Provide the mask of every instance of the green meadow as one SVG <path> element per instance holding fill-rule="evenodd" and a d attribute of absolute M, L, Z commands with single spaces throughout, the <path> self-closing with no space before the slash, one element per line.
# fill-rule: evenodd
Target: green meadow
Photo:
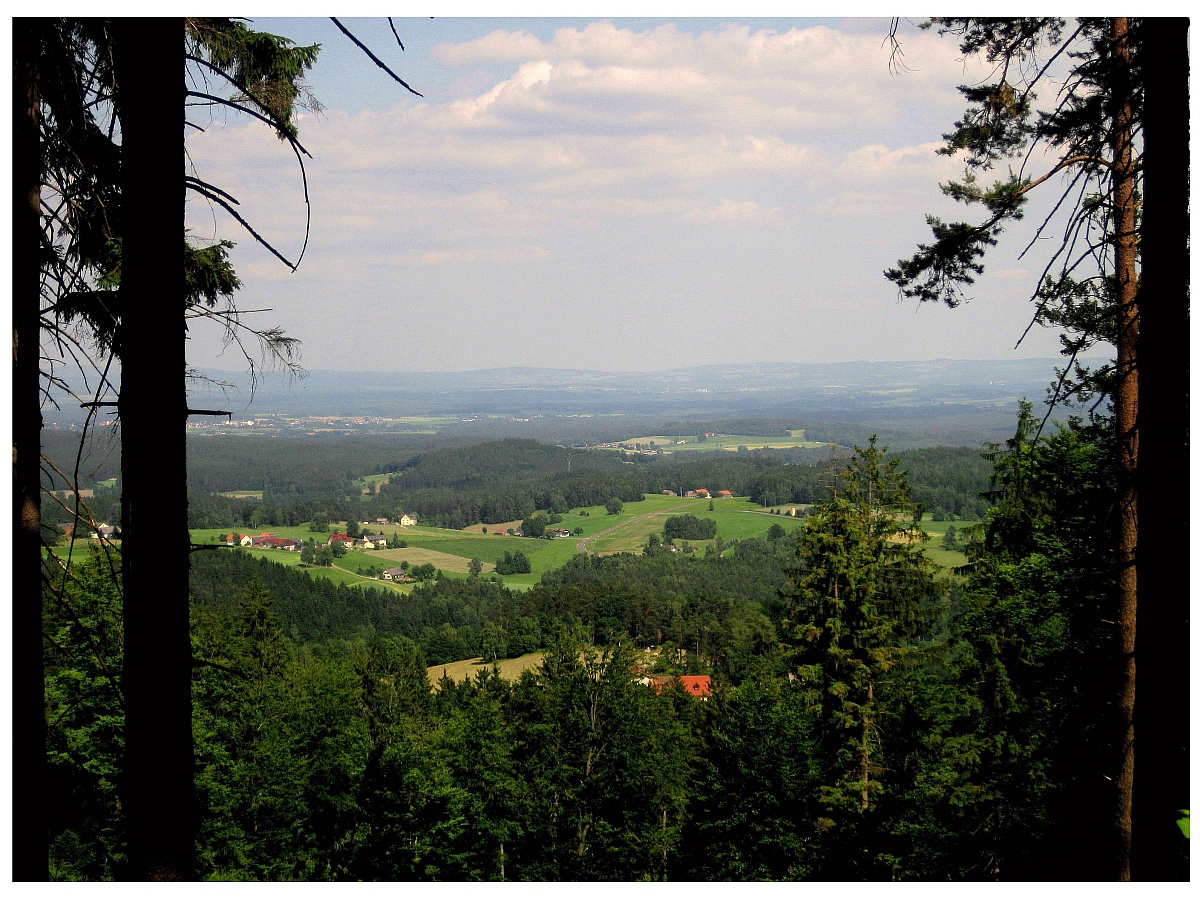
<path fill-rule="evenodd" d="M 543 573 L 560 567 L 580 551 L 595 554 L 640 553 L 653 533 L 661 536 L 668 517 L 686 514 L 715 521 L 718 539 L 725 544 L 748 538 L 764 538 L 776 523 L 790 533 L 799 528 L 801 520 L 777 514 L 744 498 L 686 498 L 648 494 L 642 501 L 624 504 L 621 514 L 609 515 L 602 506 L 573 510 L 551 527 L 572 531 L 571 538 L 537 539 L 507 535 L 507 528 L 516 528 L 520 522 L 470 526 L 460 531 L 422 526 L 379 526 L 380 533 L 395 534 L 409 546 L 400 549 L 350 551 L 335 560 L 334 567 L 310 567 L 310 574 L 350 585 L 369 584 L 403 591 L 412 590 L 409 584 L 402 585 L 357 574 L 372 567 L 381 570 L 407 562 L 412 567 L 429 563 L 449 577 L 466 578 L 472 558 L 480 559 L 484 576 L 489 575 L 505 553 L 522 552 L 530 561 L 532 571 L 527 574 L 502 576 L 505 585 L 521 590 L 537 584 Z M 947 528 L 952 525 L 960 532 L 976 522 L 933 522 L 927 514 L 921 526 L 931 536 L 924 548 L 928 558 L 943 569 L 964 565 L 967 560 L 961 551 L 944 549 L 941 542 Z M 327 541 L 330 533 L 344 530 L 344 523 L 331 523 L 331 531 L 313 533 L 306 526 L 273 528 L 271 534 L 301 540 Z M 289 566 L 300 566 L 299 553 L 246 548 L 246 552 Z M 194 544 L 220 544 L 231 529 L 193 530 Z M 686 541 L 692 550 L 703 555 L 716 540 Z M 79 544 L 74 554 L 91 552 L 85 544 Z M 55 550 L 65 556 L 66 547 Z"/>

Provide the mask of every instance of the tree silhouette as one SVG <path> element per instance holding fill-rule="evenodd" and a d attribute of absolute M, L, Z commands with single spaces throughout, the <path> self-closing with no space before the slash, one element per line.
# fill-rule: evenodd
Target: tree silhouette
<path fill-rule="evenodd" d="M 965 160 L 964 179 L 941 186 L 944 194 L 965 205 L 983 208 L 982 222 L 947 222 L 927 216 L 934 240 L 885 273 L 906 297 L 956 306 L 970 298 L 964 293 L 984 271 L 983 258 L 1009 224 L 1021 221 L 1031 191 L 1059 190 L 1052 212 L 1034 232 L 1028 249 L 1057 230 L 1035 293 L 1034 323 L 1060 328 L 1067 362 L 1052 392 L 1051 405 L 1065 397 L 1092 404 L 1093 412 L 1109 399 L 1117 440 L 1118 486 L 1114 518 L 1118 633 L 1124 669 L 1120 694 L 1114 701 L 1124 739 L 1111 776 L 1116 784 L 1117 877 L 1130 879 L 1133 868 L 1134 725 L 1138 656 L 1159 689 L 1186 684 L 1186 649 L 1174 635 L 1187 632 L 1187 604 L 1170 602 L 1145 559 L 1165 542 L 1186 553 L 1151 515 L 1138 515 L 1144 496 L 1164 506 L 1166 484 L 1140 460 L 1140 435 L 1168 438 L 1161 462 L 1186 455 L 1186 429 L 1175 424 L 1180 380 L 1167 371 L 1171 360 L 1186 359 L 1186 300 L 1171 289 L 1187 282 L 1179 262 L 1154 249 L 1176 228 L 1187 229 L 1187 191 L 1170 188 L 1187 168 L 1168 147 L 1172 122 L 1186 121 L 1187 77 L 1186 21 L 1116 18 L 935 19 L 925 25 L 958 38 L 964 55 L 979 55 L 994 67 L 990 83 L 960 87 L 969 105 L 939 152 Z M 1186 844 L 1162 829 L 1170 807 L 1187 805 L 1187 726 L 1148 715 L 1137 717 L 1146 748 L 1158 755 L 1175 780 L 1147 799 L 1147 838 L 1138 844 L 1145 878 L 1186 877 Z M 1115 346 L 1116 360 L 1094 371 L 1081 366 L 1078 356 L 1100 342 Z M 1036 92 L 1050 85 L 1055 62 L 1068 69 L 1048 110 L 1036 110 Z M 1136 643 L 1139 613 L 1152 619 L 1155 644 Z M 1001 163 L 1016 167 L 987 187 L 981 179 Z M 1141 381 L 1148 372 L 1157 396 L 1142 404 Z M 1041 171 L 1034 171 L 1043 149 L 1053 158 Z M 1152 188 L 1144 214 L 1140 208 L 1145 181 Z M 1171 74 L 1153 75 L 1161 59 Z M 1156 107 L 1157 119 L 1147 122 L 1145 109 Z M 1158 286 L 1154 296 L 1145 290 L 1145 279 Z"/>
<path fill-rule="evenodd" d="M 236 199 L 185 169 L 185 108 L 224 106 L 265 122 L 303 161 L 292 113 L 305 96 L 301 78 L 316 58 L 317 47 L 297 47 L 289 40 L 252 31 L 234 19 L 23 19 L 18 28 L 20 51 L 14 61 L 16 168 L 14 219 L 23 265 L 18 265 L 14 325 L 14 388 L 25 427 L 14 435 L 14 508 L 19 560 L 41 566 L 37 511 L 40 408 L 57 388 L 95 408 L 116 405 L 122 433 L 122 550 L 120 568 L 126 636 L 123 677 L 127 740 L 122 800 L 128 823 L 128 878 L 187 878 L 194 872 L 189 640 L 184 422 L 189 410 L 185 376 L 204 377 L 187 369 L 185 342 L 190 320 L 216 319 L 243 352 L 253 379 L 260 365 L 248 337 L 257 343 L 261 358 L 294 369 L 295 341 L 278 329 L 248 327 L 232 297 L 240 285 L 227 259 L 228 241 L 200 247 L 183 240 L 185 189 L 221 207 L 277 257 L 296 267 L 236 211 Z M 29 727 L 19 756 L 37 785 L 44 776 L 43 682 L 32 673 L 18 680 L 18 718 Z M 29 804 L 28 828 L 20 829 L 20 870 L 30 881 L 46 878 L 46 820 Z M 80 386 L 66 380 L 55 357 L 40 374 L 41 338 L 78 366 Z M 19 634 L 40 633 L 40 606 L 29 603 L 13 615 Z M 170 307 L 172 295 L 185 301 L 182 318 Z M 39 674 L 40 659 L 17 669 Z M 150 510 L 172 510 L 161 523 Z M 120 390 L 109 372 L 120 366 Z M 35 805 L 40 791 L 26 792 Z"/>

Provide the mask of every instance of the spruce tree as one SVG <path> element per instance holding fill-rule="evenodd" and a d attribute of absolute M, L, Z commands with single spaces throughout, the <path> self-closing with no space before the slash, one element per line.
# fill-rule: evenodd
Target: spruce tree
<path fill-rule="evenodd" d="M 784 630 L 793 648 L 796 680 L 819 724 L 818 753 L 823 782 L 819 792 L 816 827 L 826 836 L 829 875 L 871 877 L 878 860 L 869 831 L 875 821 L 874 806 L 886 787 L 887 751 L 885 720 L 894 713 L 896 698 L 894 670 L 905 655 L 912 653 L 922 613 L 938 593 L 930 567 L 921 552 L 920 510 L 911 501 L 896 460 L 886 461 L 873 436 L 867 448 L 859 448 L 846 469 L 838 475 L 832 499 L 818 505 L 798 534 L 798 557 Z"/>

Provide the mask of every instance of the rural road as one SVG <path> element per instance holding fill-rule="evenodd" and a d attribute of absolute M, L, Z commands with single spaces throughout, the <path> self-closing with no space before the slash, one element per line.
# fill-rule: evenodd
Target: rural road
<path fill-rule="evenodd" d="M 373 579 L 338 565 L 331 564 L 330 568 L 337 570 L 354 577 L 363 579 L 362 583 L 354 583 L 350 585 L 356 587 L 362 584 L 368 584 L 373 587 L 380 587 L 387 586 L 401 593 L 400 585 L 385 579 Z"/>
<path fill-rule="evenodd" d="M 576 543 L 576 550 L 580 553 L 586 553 L 588 543 L 639 520 L 643 520 L 684 509 L 695 509 L 695 504 L 681 504 L 683 505 L 658 510 L 654 512 L 641 514 L 609 527 L 593 535 L 585 537 Z"/>

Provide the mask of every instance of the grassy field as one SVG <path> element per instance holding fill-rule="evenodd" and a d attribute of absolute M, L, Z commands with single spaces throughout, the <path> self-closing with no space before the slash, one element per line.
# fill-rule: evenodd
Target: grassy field
<path fill-rule="evenodd" d="M 324 577 L 336 584 L 366 585 L 406 592 L 411 591 L 411 586 L 396 584 L 389 581 L 358 575 L 356 570 L 374 565 L 378 568 L 386 568 L 399 563 L 382 561 L 378 556 L 379 551 L 364 552 L 348 551 L 344 557 L 334 559 L 334 567 L 313 567 L 304 569 L 313 577 Z M 249 548 L 241 548 L 254 556 L 267 559 L 285 566 L 300 568 L 300 553 L 279 550 Z M 328 540 L 329 532 L 312 533 L 306 526 L 269 528 L 265 530 L 277 536 L 300 540 L 317 539 L 320 543 Z M 237 529 L 197 529 L 190 532 L 193 544 L 220 544 L 231 531 L 238 534 L 247 533 Z M 262 529 L 248 532 L 254 534 L 261 533 Z"/>
<path fill-rule="evenodd" d="M 966 555 L 960 551 L 943 549 L 942 540 L 948 527 L 953 526 L 959 534 L 961 540 L 964 531 L 971 526 L 978 525 L 979 520 L 967 520 L 934 522 L 927 513 L 922 522 L 922 528 L 930 535 L 930 539 L 925 545 L 925 553 L 935 564 L 945 568 L 953 568 L 965 565 L 968 561 Z"/>
<path fill-rule="evenodd" d="M 378 474 L 376 475 L 368 475 L 354 481 L 354 486 L 364 493 L 368 493 L 371 486 L 377 490 L 380 485 L 392 476 L 389 474 Z"/>
<path fill-rule="evenodd" d="M 77 540 L 73 548 L 68 546 L 66 542 L 61 543 L 50 550 L 59 560 L 66 561 L 69 553 L 72 565 L 82 564 L 96 553 L 97 544 L 87 540 Z M 114 542 L 116 547 L 120 547 L 120 542 Z"/>
<path fill-rule="evenodd" d="M 937 541 L 931 541 L 924 547 L 926 557 L 936 565 L 944 569 L 956 568 L 967 563 L 967 558 L 963 552 L 943 549 Z"/>
<path fill-rule="evenodd" d="M 530 561 L 532 572 L 524 575 L 502 576 L 505 584 L 514 588 L 526 588 L 537 583 L 543 572 L 560 567 L 576 552 L 575 546 L 579 538 L 545 540 L 516 537 L 493 531 L 497 526 L 488 526 L 489 533 L 484 535 L 476 525 L 470 530 L 456 531 L 415 526 L 405 530 L 401 536 L 409 545 L 407 549 L 375 552 L 399 555 L 403 558 L 418 561 L 415 556 L 405 554 L 424 552 L 439 554 L 452 568 L 433 563 L 448 574 L 466 574 L 470 559 L 477 557 L 484 563 L 483 573 L 493 573 L 495 564 L 506 553 L 522 552 Z M 564 522 L 553 527 L 569 527 L 567 520 L 574 517 L 564 516 Z"/>
<path fill-rule="evenodd" d="M 640 553 L 653 532 L 661 535 L 668 516 L 687 514 L 716 521 L 718 538 L 724 541 L 766 536 L 772 525 L 779 524 L 789 533 L 801 527 L 798 519 L 776 514 L 743 498 L 725 498 L 709 499 L 648 495 L 641 501 L 625 504 L 620 515 L 608 515 L 602 506 L 573 510 L 552 527 L 583 532 L 572 537 L 544 540 L 515 537 L 505 532 L 521 522 L 471 526 L 461 531 L 420 526 L 380 526 L 380 530 L 389 536 L 394 533 L 408 544 L 407 548 L 350 552 L 335 561 L 335 568 L 317 567 L 308 570 L 311 575 L 350 585 L 365 584 L 406 592 L 413 587 L 356 574 L 360 570 L 389 568 L 406 561 L 411 566 L 430 564 L 450 577 L 466 578 L 472 557 L 483 562 L 482 574 L 489 575 L 505 553 L 521 552 L 531 561 L 531 573 L 503 576 L 504 584 L 519 591 L 537 584 L 543 573 L 560 567 L 580 551 L 602 555 L 624 552 Z M 948 569 L 966 564 L 964 553 L 942 549 L 941 540 L 950 524 L 960 532 L 975 522 L 933 522 L 927 514 L 923 526 L 930 536 L 924 551 L 935 564 Z M 325 542 L 330 532 L 312 533 L 307 526 L 270 528 L 276 536 Z M 247 550 L 253 554 L 290 566 L 300 566 L 299 554 L 273 550 Z M 192 531 L 193 543 L 221 543 L 230 529 Z M 714 540 L 687 542 L 696 552 L 703 555 Z M 344 530 L 344 523 L 330 523 L 332 532 Z"/>
<path fill-rule="evenodd" d="M 360 566 L 364 568 L 370 565 L 383 568 L 398 566 L 402 562 L 407 562 L 412 566 L 430 564 L 447 574 L 468 575 L 471 556 L 462 556 L 443 549 L 433 549 L 411 545 L 407 548 L 371 551 L 363 553 L 351 552 L 341 561 L 345 567 L 355 569 Z M 486 563 L 483 567 L 484 574 L 492 570 L 492 566 Z M 351 556 L 355 558 L 354 565 L 346 565 Z"/>

